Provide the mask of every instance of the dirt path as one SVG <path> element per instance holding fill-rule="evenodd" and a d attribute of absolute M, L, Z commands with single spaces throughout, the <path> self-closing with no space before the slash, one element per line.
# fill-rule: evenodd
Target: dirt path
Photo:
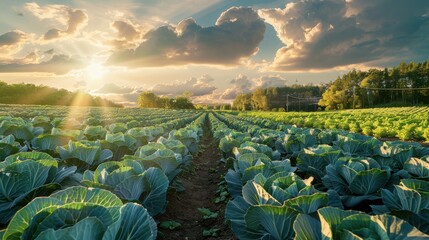
<path fill-rule="evenodd" d="M 178 193 L 169 193 L 168 198 L 168 205 L 165 213 L 156 218 L 159 222 L 172 220 L 181 223 L 181 227 L 175 230 L 159 229 L 162 233 L 159 239 L 184 239 L 188 240 L 203 239 L 235 239 L 232 234 L 228 226 L 224 225 L 224 217 L 225 203 L 220 203 L 216 204 L 212 201 L 217 197 L 216 192 L 218 189 L 218 183 L 222 180 L 221 175 L 226 172 L 223 164 L 218 164 L 221 157 L 218 147 L 218 144 L 213 138 L 209 120 L 207 119 L 203 127 L 204 134 L 200 142 L 201 152 L 196 155 L 192 161 L 192 166 L 190 170 L 184 172 L 179 176 L 183 183 L 185 191 Z M 214 212 L 218 212 L 218 217 L 214 219 L 209 219 L 203 220 L 203 216 L 198 210 L 198 208 L 207 208 Z M 219 228 L 219 236 L 216 238 L 203 236 L 203 231 L 208 229 Z"/>

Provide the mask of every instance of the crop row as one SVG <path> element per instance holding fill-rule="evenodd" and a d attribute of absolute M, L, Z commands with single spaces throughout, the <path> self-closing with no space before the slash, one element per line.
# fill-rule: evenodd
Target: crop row
<path fill-rule="evenodd" d="M 253 112 L 240 113 L 240 116 L 264 118 L 269 119 L 287 124 L 292 124 L 304 127 L 327 129 L 341 129 L 370 136 L 374 136 L 378 138 L 398 138 L 402 140 L 406 140 L 429 141 L 429 107 L 411 107 L 407 108 L 366 109 L 358 110 L 351 110 L 324 112 L 302 113 L 303 112 L 283 113 Z"/>
<path fill-rule="evenodd" d="M 124 122 L 104 124 L 98 119 L 90 115 L 80 124 L 71 129 L 65 129 L 64 120 L 59 121 L 46 115 L 27 118 L 4 116 L 0 118 L 0 226 L 6 227 L 0 233 L 0 239 L 157 239 L 157 226 L 152 217 L 163 212 L 167 203 L 166 198 L 168 187 L 180 190 L 181 186 L 176 177 L 183 168 L 187 166 L 198 149 L 198 145 L 206 115 L 194 112 L 173 112 L 169 115 L 178 119 L 147 127 L 142 127 Z M 154 110 L 151 118 L 146 115 L 147 121 L 162 121 L 162 117 Z M 117 119 L 123 119 L 124 115 L 118 114 Z"/>
<path fill-rule="evenodd" d="M 214 135 L 219 141 L 219 146 L 230 169 L 225 177 L 232 200 L 228 203 L 225 218 L 230 222 L 232 230 L 239 239 L 422 239 L 429 239 L 429 182 L 429 149 L 415 143 L 397 142 L 382 142 L 374 138 L 341 130 L 324 130 L 286 125 L 264 119 L 246 118 L 238 118 L 228 114 L 220 114 L 216 113 L 209 116 L 214 131 Z"/>

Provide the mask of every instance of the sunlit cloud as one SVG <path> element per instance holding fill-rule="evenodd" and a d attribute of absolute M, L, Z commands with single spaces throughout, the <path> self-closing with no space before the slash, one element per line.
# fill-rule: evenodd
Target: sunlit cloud
<path fill-rule="evenodd" d="M 0 35 L 0 59 L 14 54 L 20 51 L 25 43 L 27 41 L 32 37 L 28 34 L 22 31 L 18 30 L 14 30 Z"/>
<path fill-rule="evenodd" d="M 108 40 L 108 43 L 117 49 L 131 48 L 136 47 L 142 36 L 141 26 L 125 20 L 115 20 L 111 25 L 111 29 L 112 27 L 117 34 L 117 36 L 116 37 L 110 40 Z"/>
<path fill-rule="evenodd" d="M 266 75 L 260 76 L 256 78 L 250 78 L 244 74 L 240 74 L 230 81 L 230 83 L 232 86 L 224 90 L 219 96 L 219 99 L 233 101 L 238 94 L 248 93 L 258 88 L 279 87 L 284 87 L 289 82 L 285 78 L 279 75 Z"/>
<path fill-rule="evenodd" d="M 177 81 L 173 83 L 167 84 L 158 84 L 153 87 L 150 90 L 157 94 L 169 96 L 175 96 L 180 95 L 185 93 L 189 93 L 193 96 L 201 96 L 213 93 L 217 88 L 211 84 L 214 80 L 210 75 L 204 75 L 199 78 L 192 77 L 192 78 L 186 81 Z"/>
<path fill-rule="evenodd" d="M 302 1 L 286 4 L 285 9 L 262 9 L 258 11 L 259 15 L 274 27 L 280 40 L 284 43 L 285 47 L 278 50 L 270 69 L 277 71 L 300 71 L 333 69 L 347 65 L 350 70 L 350 65 L 361 64 L 368 66 L 383 66 L 397 64 L 405 58 L 417 60 L 425 60 L 429 51 L 429 34 L 421 34 L 429 31 L 428 18 L 423 16 L 429 9 L 429 1 L 417 1 L 410 4 L 405 1 L 396 0 L 368 1 L 359 0 L 347 1 Z M 385 6 L 389 6 L 387 11 Z"/>
<path fill-rule="evenodd" d="M 160 27 L 146 34 L 143 41 L 135 50 L 131 49 L 115 52 L 109 59 L 107 63 L 111 65 L 122 65 L 130 67 L 141 67 L 194 64 L 235 65 L 257 53 L 259 49 L 258 46 L 263 38 L 265 30 L 265 25 L 261 18 L 250 8 L 241 8 L 233 7 L 222 13 L 216 22 L 215 26 L 209 27 L 203 27 L 197 24 L 195 20 L 191 18 L 182 21 L 176 26 L 169 25 Z"/>
<path fill-rule="evenodd" d="M 43 72 L 59 74 L 64 74 L 69 72 L 74 69 L 86 67 L 86 63 L 84 61 L 65 55 L 54 55 L 51 59 L 43 62 L 37 63 L 26 63 L 22 61 L 18 61 L 18 63 L 0 64 L 0 73 L 9 72 Z"/>
<path fill-rule="evenodd" d="M 55 21 L 64 26 L 65 29 L 52 28 L 47 31 L 42 37 L 42 41 L 49 41 L 59 39 L 77 34 L 79 30 L 86 26 L 88 21 L 88 16 L 86 12 L 82 10 L 70 8 L 69 6 L 63 5 L 51 5 L 41 6 L 34 2 L 25 4 L 25 9 L 36 17 L 41 20 L 47 19 L 51 19 Z"/>

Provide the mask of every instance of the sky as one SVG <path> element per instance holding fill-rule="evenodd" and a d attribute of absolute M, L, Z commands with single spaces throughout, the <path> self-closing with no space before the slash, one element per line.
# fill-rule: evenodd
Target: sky
<path fill-rule="evenodd" d="M 252 0 L 162 0 L 90 0 L 56 0 L 23 1 L 19 0 L 0 0 L 0 80 L 9 83 L 27 83 L 40 84 L 74 91 L 78 90 L 101 96 L 128 106 L 134 106 L 140 91 L 150 91 L 171 97 L 186 93 L 191 95 L 195 103 L 225 103 L 233 101 L 237 94 L 249 92 L 259 87 L 273 87 L 297 84 L 311 84 L 316 85 L 330 82 L 352 69 L 365 70 L 371 68 L 392 67 L 401 62 L 426 61 L 429 55 L 429 1 L 425 0 L 344 0 L 308 0 L 304 1 Z"/>

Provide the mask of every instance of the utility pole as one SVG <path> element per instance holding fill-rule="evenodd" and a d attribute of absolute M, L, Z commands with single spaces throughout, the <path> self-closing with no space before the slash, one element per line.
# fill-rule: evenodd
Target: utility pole
<path fill-rule="evenodd" d="M 286 107 L 286 112 L 289 112 L 288 108 L 289 106 L 289 99 L 288 101 L 289 97 L 289 94 L 285 95 L 287 96 Z"/>
<path fill-rule="evenodd" d="M 353 86 L 353 109 L 355 109 L 355 96 L 356 86 Z"/>

